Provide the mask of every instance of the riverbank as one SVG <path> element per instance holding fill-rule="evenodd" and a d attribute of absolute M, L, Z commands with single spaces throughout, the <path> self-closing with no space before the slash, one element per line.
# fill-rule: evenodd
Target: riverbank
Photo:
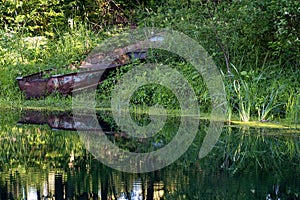
<path fill-rule="evenodd" d="M 192 38 L 204 47 L 212 57 L 223 79 L 227 101 L 228 121 L 238 120 L 243 122 L 256 121 L 284 121 L 290 124 L 300 124 L 300 78 L 299 47 L 299 39 L 295 38 L 297 34 L 283 24 L 278 24 L 275 19 L 288 19 L 278 13 L 283 8 L 268 1 L 264 6 L 252 1 L 246 1 L 241 4 L 224 2 L 216 5 L 208 3 L 199 5 L 192 3 L 185 5 L 179 4 L 174 2 L 167 7 L 159 5 L 162 12 L 153 9 L 145 16 L 140 16 L 139 23 L 133 28 L 144 27 L 166 27 L 183 33 Z M 26 100 L 24 95 L 18 87 L 16 78 L 52 68 L 57 69 L 61 73 L 68 73 L 70 68 L 78 67 L 89 52 L 95 48 L 100 42 L 130 30 L 131 26 L 125 26 L 109 25 L 97 31 L 81 21 L 76 21 L 72 25 L 67 25 L 63 28 L 52 31 L 50 35 L 42 31 L 34 33 L 25 26 L 3 26 L 0 30 L 1 39 L 0 44 L 0 107 L 16 109 L 36 109 L 57 110 L 72 109 L 72 100 L 71 96 L 52 95 L 40 100 Z M 169 52 L 156 49 L 149 53 L 146 63 L 151 63 L 169 65 L 183 75 L 194 91 L 202 113 L 209 113 L 211 109 L 211 100 L 209 92 L 203 78 L 193 67 L 182 58 Z M 168 88 L 152 84 L 138 89 L 132 97 L 132 106 L 152 106 L 156 104 L 175 110 L 180 106 L 173 93 Z M 96 94 L 97 108 L 110 108 L 111 92 L 118 81 L 129 70 L 135 67 L 137 62 L 110 73 L 107 79 L 99 87 Z M 261 19 L 261 13 L 252 11 L 264 8 L 270 17 Z M 289 14 L 293 16 L 295 6 L 288 7 Z M 262 21 L 267 30 L 257 29 Z M 289 35 L 279 34 L 278 30 L 285 30 Z M 296 27 L 298 23 L 290 22 Z M 211 14 L 218 17 L 207 17 Z M 276 23 L 276 31 L 272 25 Z M 177 10 L 176 14 L 171 10 Z M 245 31 L 243 27 L 248 27 Z"/>

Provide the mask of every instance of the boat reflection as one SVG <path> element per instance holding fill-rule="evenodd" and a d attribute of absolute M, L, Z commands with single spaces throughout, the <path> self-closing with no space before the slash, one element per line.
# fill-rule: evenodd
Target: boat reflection
<path fill-rule="evenodd" d="M 89 115 L 75 116 L 70 112 L 45 112 L 33 110 L 26 110 L 19 119 L 18 124 L 35 124 L 39 125 L 48 124 L 51 129 L 56 130 L 62 130 L 77 131 L 77 130 L 84 131 L 90 131 L 94 130 L 111 131 L 111 128 L 110 130 L 111 125 L 100 119 L 95 116 Z"/>

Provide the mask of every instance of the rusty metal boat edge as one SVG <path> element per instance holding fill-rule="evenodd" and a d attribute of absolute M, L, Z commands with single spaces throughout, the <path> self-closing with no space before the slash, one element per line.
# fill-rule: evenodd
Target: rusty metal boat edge
<path fill-rule="evenodd" d="M 50 69 L 22 77 L 16 77 L 20 90 L 24 92 L 27 99 L 42 98 L 54 93 L 59 93 L 63 95 L 70 95 L 75 90 L 80 90 L 89 88 L 102 83 L 106 78 L 106 74 L 110 71 L 115 69 L 118 67 L 126 65 L 130 63 L 135 59 L 141 60 L 142 61 L 146 59 L 146 50 L 139 50 L 141 51 L 128 52 L 125 54 L 119 56 L 112 62 L 104 62 L 99 68 L 99 65 L 95 66 L 93 65 L 81 66 L 78 68 L 83 68 L 84 70 L 77 72 L 73 72 L 66 74 L 49 75 L 56 69 Z"/>
<path fill-rule="evenodd" d="M 83 71 L 60 75 L 50 75 L 54 69 L 52 69 L 22 77 L 18 77 L 17 79 L 19 87 L 26 95 L 26 99 L 41 98 L 53 93 L 59 93 L 63 95 L 72 94 L 73 91 L 93 87 L 101 83 L 106 78 L 105 73 L 106 72 L 128 64 L 136 59 L 145 61 L 148 50 L 151 46 L 151 44 L 161 43 L 164 39 L 165 32 L 161 32 L 153 35 L 149 38 L 145 40 L 137 42 L 133 44 L 108 51 L 93 54 L 87 59 L 88 61 L 85 65 L 77 67 Z M 47 73 L 49 77 L 46 77 Z"/>

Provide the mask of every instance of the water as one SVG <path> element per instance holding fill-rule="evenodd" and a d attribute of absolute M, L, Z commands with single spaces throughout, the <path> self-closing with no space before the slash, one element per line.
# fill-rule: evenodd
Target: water
<path fill-rule="evenodd" d="M 125 173 L 106 166 L 97 160 L 87 149 L 82 139 L 73 128 L 72 116 L 65 113 L 30 113 L 6 111 L 2 111 L 0 127 L 0 199 L 25 199 L 29 200 L 46 199 L 158 199 L 300 199 L 300 169 L 299 165 L 300 139 L 299 130 L 287 129 L 270 129 L 226 126 L 214 149 L 204 158 L 200 160 L 197 157 L 203 136 L 203 131 L 209 122 L 203 122 L 194 141 L 186 153 L 179 160 L 164 168 L 150 173 Z M 107 113 L 101 113 L 102 118 L 101 125 L 108 138 L 116 144 L 131 151 L 144 151 L 160 149 L 170 138 L 159 135 L 148 142 L 127 138 L 125 134 L 120 132 Z M 164 133 L 171 137 L 172 129 L 179 126 L 171 123 L 179 121 L 171 120 Z M 85 128 L 90 127 L 85 123 Z"/>

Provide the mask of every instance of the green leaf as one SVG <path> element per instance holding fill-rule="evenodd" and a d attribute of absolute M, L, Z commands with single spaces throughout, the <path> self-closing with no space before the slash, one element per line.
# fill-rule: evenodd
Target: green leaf
<path fill-rule="evenodd" d="M 25 17 L 25 15 L 18 15 L 15 20 L 15 21 L 19 23 L 24 21 Z"/>
<path fill-rule="evenodd" d="M 246 76 L 247 74 L 247 72 L 245 71 L 243 71 L 239 73 L 243 76 Z"/>

